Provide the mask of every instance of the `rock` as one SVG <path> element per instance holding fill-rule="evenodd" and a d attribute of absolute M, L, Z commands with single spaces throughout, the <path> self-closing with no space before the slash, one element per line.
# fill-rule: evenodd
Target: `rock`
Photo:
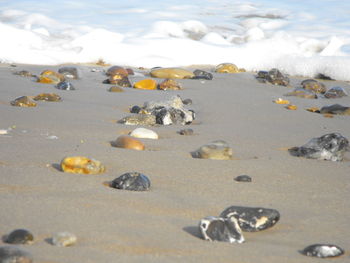
<path fill-rule="evenodd" d="M 239 175 L 241 176 L 236 176 L 238 177 L 234 178 L 235 181 L 240 182 L 252 182 L 252 178 L 250 176 L 246 175 Z"/>
<path fill-rule="evenodd" d="M 320 113 L 323 114 L 329 114 L 346 115 L 350 115 L 350 107 L 343 106 L 339 104 L 332 104 L 334 105 L 326 106 L 325 106 L 320 109 Z"/>
<path fill-rule="evenodd" d="M 176 81 L 177 80 L 171 79 L 166 79 L 160 83 L 158 88 L 161 90 L 182 90 L 182 88 L 181 84 Z"/>
<path fill-rule="evenodd" d="M 346 92 L 343 88 L 339 87 L 333 87 L 327 91 L 324 95 L 324 97 L 329 99 L 338 98 L 345 97 L 343 96 L 348 96 Z"/>
<path fill-rule="evenodd" d="M 182 103 L 185 105 L 191 105 L 193 103 L 191 99 L 185 99 L 181 101 L 183 102 Z"/>
<path fill-rule="evenodd" d="M 105 167 L 100 161 L 81 156 L 76 156 L 72 157 L 66 157 L 62 160 L 60 165 L 62 170 L 63 171 L 67 173 L 84 174 L 97 174 L 102 173 L 105 171 Z"/>
<path fill-rule="evenodd" d="M 151 70 L 150 75 L 155 78 L 174 79 L 189 79 L 194 77 L 195 75 L 190 71 L 180 68 L 158 68 Z"/>
<path fill-rule="evenodd" d="M 324 84 L 313 79 L 308 79 L 301 82 L 301 86 L 306 90 L 310 90 L 316 93 L 325 93 L 327 89 L 326 88 Z"/>
<path fill-rule="evenodd" d="M 34 236 L 33 235 L 30 231 L 23 229 L 17 229 L 13 231 L 6 237 L 5 242 L 11 244 L 32 244 L 34 240 Z"/>
<path fill-rule="evenodd" d="M 28 71 L 24 70 L 20 71 L 17 71 L 12 74 L 17 75 L 24 77 L 32 77 L 36 76 L 34 75 Z"/>
<path fill-rule="evenodd" d="M 122 135 L 118 137 L 116 141 L 111 144 L 115 147 L 127 149 L 139 150 L 143 150 L 145 149 L 145 145 L 140 141 L 131 136 L 126 135 Z"/>
<path fill-rule="evenodd" d="M 74 234 L 67 232 L 59 232 L 54 234 L 51 240 L 52 244 L 59 247 L 63 247 L 72 246 L 76 244 L 77 242 L 77 238 Z"/>
<path fill-rule="evenodd" d="M 107 70 L 106 75 L 109 76 L 119 75 L 120 77 L 120 79 L 129 75 L 128 70 L 120 66 L 113 66 L 111 67 Z"/>
<path fill-rule="evenodd" d="M 314 159 L 336 161 L 342 161 L 344 153 L 349 149 L 349 141 L 339 133 L 330 133 L 320 137 L 314 138 L 304 145 L 300 147 L 293 147 L 288 150 L 292 156 L 309 158 Z"/>
<path fill-rule="evenodd" d="M 139 112 L 143 109 L 139 106 L 136 105 L 134 106 L 130 109 L 130 113 L 137 113 L 135 114 L 141 113 Z"/>
<path fill-rule="evenodd" d="M 54 71 L 50 70 L 44 70 L 39 76 L 37 80 L 37 82 L 47 84 L 57 84 L 60 82 L 64 81 L 65 79 L 63 75 Z"/>
<path fill-rule="evenodd" d="M 236 206 L 232 206 L 225 209 L 220 215 L 221 217 L 226 218 L 235 217 L 237 220 L 240 227 L 242 231 L 251 232 L 255 232 L 264 230 L 269 228 L 275 225 L 280 219 L 280 215 L 278 211 L 274 209 L 263 208 L 259 207 L 248 207 Z"/>
<path fill-rule="evenodd" d="M 290 104 L 290 105 L 285 106 L 286 109 L 291 110 L 297 110 L 297 106 L 295 105 Z"/>
<path fill-rule="evenodd" d="M 289 104 L 291 103 L 287 100 L 281 99 L 283 98 L 279 98 L 273 101 L 273 102 L 277 104 Z"/>
<path fill-rule="evenodd" d="M 150 181 L 146 175 L 136 172 L 129 172 L 131 173 L 126 173 L 115 179 L 109 185 L 113 188 L 125 190 L 138 191 L 145 191 L 149 190 L 151 185 Z"/>
<path fill-rule="evenodd" d="M 33 258 L 31 254 L 21 248 L 14 246 L 0 246 L 0 263 L 31 263 L 33 262 Z"/>
<path fill-rule="evenodd" d="M 132 86 L 129 79 L 125 75 L 125 77 L 118 75 L 113 75 L 108 78 L 110 79 L 105 80 L 104 83 L 109 84 L 114 84 L 118 85 L 122 87 L 130 87 Z"/>
<path fill-rule="evenodd" d="M 54 93 L 42 93 L 38 95 L 33 98 L 36 101 L 42 101 L 57 102 L 62 100 L 62 98 L 58 95 Z"/>
<path fill-rule="evenodd" d="M 209 159 L 218 160 L 230 160 L 232 157 L 232 150 L 226 142 L 222 140 L 218 140 L 202 146 L 195 152 L 191 155 L 195 158 Z"/>
<path fill-rule="evenodd" d="M 301 251 L 302 254 L 307 256 L 323 258 L 334 257 L 340 256 L 344 254 L 345 253 L 343 249 L 338 246 L 334 245 L 326 244 L 313 244 L 315 245 L 311 245 L 305 248 Z"/>
<path fill-rule="evenodd" d="M 225 218 L 211 216 L 205 218 L 200 221 L 199 226 L 200 231 L 202 235 L 203 239 L 210 241 L 218 241 L 232 243 L 244 243 L 244 238 L 242 232 L 237 221 L 235 217 Z"/>
<path fill-rule="evenodd" d="M 74 86 L 69 82 L 67 81 L 61 81 L 63 82 L 59 82 L 55 87 L 60 90 L 75 90 Z"/>
<path fill-rule="evenodd" d="M 113 87 L 110 87 L 108 91 L 111 92 L 124 92 L 124 91 L 121 87 L 115 86 L 111 86 Z"/>
<path fill-rule="evenodd" d="M 201 70 L 198 69 L 193 72 L 195 76 L 194 75 L 193 79 L 200 79 L 211 80 L 213 79 L 213 75 L 211 73 Z"/>
<path fill-rule="evenodd" d="M 287 96 L 295 96 L 300 98 L 313 99 L 317 99 L 317 95 L 312 91 L 310 90 L 306 90 L 302 88 L 298 88 L 293 91 L 286 94 L 284 95 Z"/>
<path fill-rule="evenodd" d="M 193 129 L 183 129 L 177 132 L 181 135 L 188 135 L 186 136 L 190 135 L 193 135 L 194 133 Z"/>
<path fill-rule="evenodd" d="M 37 105 L 38 104 L 33 101 L 27 96 L 23 96 L 18 98 L 17 98 L 13 101 L 12 101 L 9 103 L 13 106 L 24 107 L 36 107 Z"/>
<path fill-rule="evenodd" d="M 289 84 L 289 78 L 283 74 L 277 69 L 274 68 L 267 72 L 265 71 L 259 71 L 256 77 L 257 78 L 259 82 L 263 82 L 264 83 L 268 82 L 274 85 L 288 86 Z"/>
<path fill-rule="evenodd" d="M 134 86 L 135 89 L 152 90 L 158 89 L 157 88 L 157 82 L 155 80 L 151 79 L 144 79 L 142 80 L 141 80 L 135 83 Z"/>
<path fill-rule="evenodd" d="M 135 75 L 134 70 L 130 68 L 126 68 L 126 70 L 129 76 L 130 75 Z"/>
<path fill-rule="evenodd" d="M 317 73 L 315 77 L 316 79 L 329 80 L 335 80 L 330 77 L 324 74 L 320 73 L 318 73 L 318 75 Z"/>
<path fill-rule="evenodd" d="M 217 73 L 236 73 L 245 72 L 245 70 L 243 69 L 239 69 L 235 64 L 229 63 L 223 63 L 216 66 L 215 71 Z"/>
<path fill-rule="evenodd" d="M 141 128 L 137 128 L 133 130 L 129 135 L 136 138 L 154 139 L 158 139 L 158 134 L 155 132 L 149 129 Z"/>
<path fill-rule="evenodd" d="M 146 114 L 137 114 L 133 115 L 127 116 L 117 122 L 119 123 L 127 125 L 133 125 L 148 126 L 152 126 L 156 124 L 156 118 L 154 115 Z"/>
<path fill-rule="evenodd" d="M 65 67 L 59 68 L 58 73 L 62 74 L 65 78 L 72 79 L 80 79 L 81 77 L 81 72 L 78 68 L 74 67 L 67 67 L 69 66 Z"/>

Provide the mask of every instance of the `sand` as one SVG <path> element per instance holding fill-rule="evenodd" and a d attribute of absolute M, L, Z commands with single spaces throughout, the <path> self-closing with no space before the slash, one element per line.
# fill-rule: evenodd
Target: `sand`
<path fill-rule="evenodd" d="M 253 73 L 215 74 L 212 81 L 190 80 L 179 80 L 185 89 L 180 91 L 154 91 L 127 89 L 120 94 L 106 91 L 111 85 L 101 84 L 106 77 L 102 72 L 91 72 L 91 68 L 106 69 L 98 66 L 79 66 L 83 74 L 82 79 L 72 81 L 77 91 L 56 90 L 53 85 L 35 83 L 32 79 L 13 75 L 13 71 L 26 70 L 38 75 L 44 69 L 56 69 L 60 67 L 0 64 L 0 129 L 14 128 L 6 135 L 0 135 L 0 197 L 1 203 L 0 234 L 4 235 L 17 228 L 29 229 L 35 235 L 35 244 L 24 247 L 33 254 L 36 262 L 44 263 L 165 262 L 237 262 L 243 263 L 322 262 L 326 260 L 304 257 L 298 251 L 313 243 L 332 243 L 350 251 L 350 238 L 349 219 L 350 161 L 336 162 L 305 159 L 291 156 L 286 149 L 306 143 L 309 139 L 333 132 L 338 132 L 350 139 L 349 115 L 326 118 L 319 114 L 307 112 L 305 108 L 338 103 L 349 107 L 350 97 L 332 100 L 320 99 L 314 100 L 291 97 L 287 98 L 299 108 L 294 111 L 272 102 L 291 90 L 290 88 L 259 83 L 255 79 Z M 115 123 L 126 116 L 130 107 L 151 100 L 164 100 L 178 94 L 184 99 L 191 97 L 197 118 L 193 124 L 185 127 L 180 125 L 152 127 L 160 136 L 159 140 L 142 139 L 146 146 L 146 151 L 127 150 L 111 147 L 110 142 L 136 128 Z M 207 242 L 200 238 L 198 227 L 200 219 L 210 215 L 217 216 L 230 205 L 275 208 L 281 213 L 281 220 L 272 228 L 256 233 L 244 233 L 246 242 L 242 244 L 231 244 L 219 242 Z M 84 175 L 64 173 L 57 168 L 63 157 L 80 155 L 98 159 L 106 165 L 107 171 L 100 175 Z M 112 180 L 124 173 L 133 171 L 142 172 L 150 178 L 152 186 L 150 192 L 135 192 L 118 190 L 106 187 L 104 183 Z M 218 139 L 228 142 L 234 151 L 234 160 L 227 161 L 194 159 L 190 153 L 202 145 Z M 57 93 L 63 98 L 63 102 L 39 102 L 36 108 L 12 107 L 9 102 L 22 95 L 34 96 L 42 92 Z M 58 231 L 68 231 L 77 235 L 78 242 L 74 247 L 62 248 L 51 246 L 47 240 Z M 350 95 L 350 84 L 345 82 L 323 81 L 327 87 L 342 86 Z M 232 179 L 244 173 L 252 177 L 252 183 L 238 183 Z M 193 128 L 195 135 L 181 136 L 176 132 L 184 128 Z M 348 252 L 335 262 L 349 262 Z M 303 79 L 292 77 L 292 86 L 296 86 Z M 131 81 L 141 80 L 143 76 L 132 76 Z"/>

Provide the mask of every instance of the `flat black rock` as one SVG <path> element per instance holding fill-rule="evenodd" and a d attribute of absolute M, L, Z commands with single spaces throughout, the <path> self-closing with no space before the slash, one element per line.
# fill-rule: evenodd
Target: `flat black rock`
<path fill-rule="evenodd" d="M 332 104 L 334 105 L 326 106 L 325 106 L 320 109 L 320 113 L 323 114 L 330 114 L 347 115 L 345 114 L 350 115 L 350 107 L 343 106 L 339 104 Z"/>
<path fill-rule="evenodd" d="M 130 173 L 126 173 L 115 179 L 110 183 L 110 186 L 117 189 L 127 190 L 136 191 L 145 191 L 149 190 L 151 184 L 150 181 L 147 176 L 137 172 L 128 172 Z"/>
<path fill-rule="evenodd" d="M 5 242 L 11 244 L 30 244 L 34 241 L 34 237 L 32 233 L 30 231 L 23 229 L 17 229 L 13 231 L 5 238 Z"/>
<path fill-rule="evenodd" d="M 225 209 L 219 216 L 225 218 L 235 217 L 237 220 L 240 227 L 242 231 L 251 232 L 255 232 L 259 231 L 264 230 L 273 226 L 278 222 L 280 218 L 280 214 L 277 210 L 273 209 L 254 207 L 231 206 Z"/>
<path fill-rule="evenodd" d="M 31 254 L 28 252 L 22 249 L 15 246 L 0 246 L 0 263 L 31 263 L 33 262 L 33 258 Z"/>
<path fill-rule="evenodd" d="M 234 217 L 228 218 L 224 218 L 211 216 L 209 217 L 203 218 L 200 222 L 199 226 L 203 239 L 210 241 L 216 241 L 234 243 L 244 243 L 244 238 L 242 234 L 241 230 L 237 221 Z"/>
<path fill-rule="evenodd" d="M 250 176 L 246 175 L 239 175 L 241 176 L 236 176 L 238 177 L 234 178 L 235 181 L 240 182 L 252 182 L 252 178 Z"/>
<path fill-rule="evenodd" d="M 195 76 L 191 78 L 194 79 L 200 79 L 211 80 L 213 79 L 213 75 L 211 73 L 201 70 L 198 69 L 193 72 Z"/>
<path fill-rule="evenodd" d="M 329 244 L 313 244 L 315 245 L 311 245 L 305 248 L 301 251 L 302 254 L 307 256 L 323 258 L 334 257 L 340 256 L 344 254 L 344 250 L 338 246 Z"/>

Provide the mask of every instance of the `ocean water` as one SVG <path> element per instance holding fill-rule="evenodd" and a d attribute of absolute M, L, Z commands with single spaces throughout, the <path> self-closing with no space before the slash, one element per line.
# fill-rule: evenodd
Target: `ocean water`
<path fill-rule="evenodd" d="M 34 64 L 90 63 L 101 59 L 110 64 L 141 67 L 170 66 L 186 66 L 198 64 L 215 65 L 225 62 L 230 62 L 249 70 L 268 70 L 275 67 L 289 74 L 311 77 L 321 73 L 339 80 L 350 80 L 350 0 L 286 0 L 282 1 L 272 0 L 194 0 L 190 1 L 178 0 L 127 0 L 99 0 L 52 0 L 45 2 L 37 0 L 0 0 L 0 62 Z"/>

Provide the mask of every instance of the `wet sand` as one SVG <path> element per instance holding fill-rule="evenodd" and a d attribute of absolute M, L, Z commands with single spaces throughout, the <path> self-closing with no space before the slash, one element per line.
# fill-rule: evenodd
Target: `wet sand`
<path fill-rule="evenodd" d="M 350 139 L 349 115 L 330 118 L 304 110 L 313 106 L 320 107 L 337 103 L 350 107 L 350 97 L 333 100 L 283 97 L 291 88 L 258 83 L 252 73 L 214 74 L 214 80 L 179 80 L 185 89 L 180 91 L 152 91 L 127 88 L 121 93 L 108 92 L 109 85 L 101 83 L 106 79 L 102 72 L 91 72 L 91 68 L 108 69 L 100 66 L 80 66 L 83 79 L 71 81 L 77 90 L 65 91 L 55 89 L 54 85 L 35 83 L 33 79 L 13 75 L 13 71 L 26 70 L 38 75 L 44 69 L 56 69 L 60 67 L 0 64 L 0 129 L 14 128 L 6 135 L 0 135 L 0 197 L 1 203 L 0 234 L 4 235 L 17 228 L 26 228 L 34 234 L 35 243 L 24 248 L 32 253 L 36 262 L 46 263 L 163 262 L 239 262 L 243 263 L 322 262 L 326 260 L 303 256 L 298 251 L 314 243 L 333 243 L 345 249 L 346 254 L 334 260 L 341 262 L 349 262 L 350 240 L 349 217 L 350 161 L 336 162 L 305 159 L 291 156 L 286 149 L 305 144 L 309 139 L 333 132 L 338 132 Z M 137 127 L 119 124 L 115 122 L 126 116 L 130 107 L 152 100 L 165 100 L 177 94 L 183 99 L 190 98 L 194 103 L 188 107 L 196 112 L 196 121 L 187 127 L 179 125 L 150 127 L 160 135 L 160 140 L 142 139 L 146 146 L 146 151 L 127 150 L 111 147 L 110 142 Z M 208 242 L 201 239 L 198 229 L 199 220 L 209 215 L 217 216 L 230 205 L 275 208 L 281 213 L 281 219 L 274 227 L 257 233 L 244 233 L 246 242 L 242 244 L 231 244 L 219 242 Z M 84 175 L 64 173 L 57 167 L 64 156 L 87 156 L 102 161 L 108 170 L 100 175 Z M 124 173 L 132 171 L 144 173 L 151 179 L 151 190 L 147 192 L 122 191 L 106 187 L 104 183 L 112 180 Z M 194 159 L 190 153 L 201 146 L 215 140 L 225 140 L 233 148 L 234 160 L 225 161 Z M 23 95 L 34 96 L 44 92 L 60 94 L 62 102 L 39 102 L 36 108 L 12 107 L 9 102 Z M 51 246 L 48 241 L 54 232 L 69 231 L 77 235 L 78 242 L 74 247 L 62 248 Z M 280 97 L 286 98 L 299 107 L 296 111 L 288 110 L 272 101 Z M 323 81 L 327 87 L 342 86 L 350 95 L 350 84 L 345 82 Z M 233 180 L 236 176 L 246 174 L 252 177 L 252 183 L 239 183 Z M 192 128 L 196 134 L 182 137 L 176 132 L 184 128 Z M 295 86 L 303 79 L 294 77 L 291 84 Z M 131 82 L 144 78 L 140 76 L 131 76 Z"/>

